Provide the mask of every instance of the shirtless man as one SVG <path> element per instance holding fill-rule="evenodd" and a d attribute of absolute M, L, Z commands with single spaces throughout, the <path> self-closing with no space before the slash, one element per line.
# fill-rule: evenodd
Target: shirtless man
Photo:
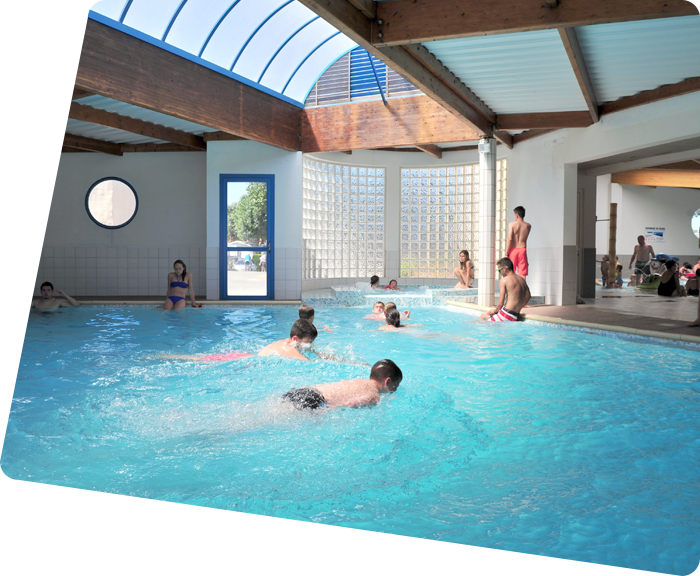
<path fill-rule="evenodd" d="M 526 250 L 527 242 L 531 229 L 531 224 L 524 222 L 525 210 L 522 206 L 518 206 L 514 210 L 515 221 L 509 224 L 506 248 L 506 255 L 512 262 L 514 267 L 513 270 L 521 276 L 528 276 L 528 263 Z"/>
<path fill-rule="evenodd" d="M 63 307 L 78 307 L 81 305 L 74 299 L 61 290 L 56 290 L 56 293 L 66 300 L 66 301 L 54 298 L 54 290 L 53 285 L 49 282 L 44 282 L 40 288 L 40 297 L 33 299 L 31 307 L 39 309 L 55 309 Z"/>
<path fill-rule="evenodd" d="M 528 302 L 531 297 L 529 288 L 524 277 L 516 274 L 513 270 L 513 262 L 508 258 L 502 258 L 497 264 L 502 277 L 499 282 L 500 290 L 498 305 L 494 308 L 483 314 L 480 319 L 494 322 L 511 321 L 517 321 L 521 310 Z M 508 309 L 504 307 L 507 296 Z"/>
<path fill-rule="evenodd" d="M 640 273 L 645 277 L 651 273 L 651 258 L 656 256 L 655 255 L 653 248 L 649 245 L 645 243 L 645 237 L 641 235 L 637 237 L 638 243 L 634 248 L 632 257 L 629 266 L 631 270 L 634 263 L 636 258 L 635 272 Z"/>
<path fill-rule="evenodd" d="M 385 318 L 384 306 L 384 302 L 378 301 L 373 305 L 372 313 L 364 317 L 368 319 L 384 320 Z"/>
<path fill-rule="evenodd" d="M 333 407 L 342 406 L 356 408 L 375 405 L 379 402 L 381 394 L 392 393 L 396 391 L 402 379 L 402 373 L 400 369 L 392 360 L 386 359 L 377 362 L 373 365 L 368 379 L 355 379 L 323 384 L 302 388 L 292 389 L 283 396 L 283 400 L 290 403 L 299 410 L 307 409 L 312 410 L 325 406 Z"/>
<path fill-rule="evenodd" d="M 19 286 L 26 295 L 27 291 L 27 286 L 22 278 L 22 270 L 19 265 L 12 262 L 12 251 L 9 246 L 3 246 L 0 250 L 0 261 L 3 261 L 0 265 L 0 293 L 3 307 L 8 306 L 12 306 L 17 300 L 15 293 L 15 288 L 19 281 Z"/>

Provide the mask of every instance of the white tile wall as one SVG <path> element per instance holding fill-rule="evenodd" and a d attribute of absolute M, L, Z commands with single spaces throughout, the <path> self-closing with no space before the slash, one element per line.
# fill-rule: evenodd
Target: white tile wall
<path fill-rule="evenodd" d="M 108 247 L 79 246 L 71 247 L 58 247 L 46 246 L 42 251 L 35 288 L 36 294 L 44 281 L 51 281 L 57 289 L 61 289 L 73 296 L 164 296 L 167 288 L 167 274 L 172 271 L 172 264 L 177 259 L 183 260 L 191 274 L 196 296 L 200 297 L 207 293 L 207 249 L 199 246 L 165 247 L 130 247 L 126 246 Z"/>

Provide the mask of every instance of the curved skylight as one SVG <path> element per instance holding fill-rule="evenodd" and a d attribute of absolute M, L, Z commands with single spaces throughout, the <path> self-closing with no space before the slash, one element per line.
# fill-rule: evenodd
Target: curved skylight
<path fill-rule="evenodd" d="M 94 5 L 90 16 L 94 19 L 151 42 L 163 48 L 186 52 L 191 58 L 223 73 L 301 106 L 319 76 L 336 60 L 358 45 L 295 0 L 103 0 Z"/>

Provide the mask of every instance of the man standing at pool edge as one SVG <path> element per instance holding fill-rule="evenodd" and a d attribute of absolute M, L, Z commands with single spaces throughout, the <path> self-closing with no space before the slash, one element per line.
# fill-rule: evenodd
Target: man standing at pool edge
<path fill-rule="evenodd" d="M 400 369 L 392 360 L 385 359 L 377 362 L 372 366 L 369 379 L 355 379 L 317 385 L 309 387 L 292 389 L 283 396 L 283 400 L 289 402 L 297 409 L 308 409 L 312 410 L 325 406 L 341 406 L 355 408 L 375 405 L 379 402 L 381 394 L 392 393 L 396 391 L 402 379 L 402 373 Z"/>
<path fill-rule="evenodd" d="M 528 262 L 526 250 L 528 237 L 531 230 L 531 225 L 524 221 L 525 209 L 521 206 L 517 206 L 514 210 L 515 221 L 509 224 L 506 248 L 506 255 L 513 263 L 513 270 L 521 276 L 528 276 Z"/>
<path fill-rule="evenodd" d="M 513 262 L 508 258 L 503 258 L 497 262 L 498 270 L 502 276 L 499 282 L 500 291 L 498 305 L 494 308 L 483 314 L 480 319 L 494 322 L 511 321 L 517 321 L 521 310 L 528 302 L 531 297 L 529 288 L 524 277 L 516 274 L 513 270 Z M 509 308 L 505 308 L 506 298 Z"/>

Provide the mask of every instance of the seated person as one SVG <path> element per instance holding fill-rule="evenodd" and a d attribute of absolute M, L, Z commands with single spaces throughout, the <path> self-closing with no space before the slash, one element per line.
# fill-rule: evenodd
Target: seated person
<path fill-rule="evenodd" d="M 396 280 L 394 279 L 393 278 L 390 282 L 384 289 L 393 290 L 399 290 L 399 288 Z"/>
<path fill-rule="evenodd" d="M 379 361 L 373 365 L 368 379 L 355 379 L 317 385 L 311 387 L 292 389 L 283 396 L 283 400 L 300 410 L 313 410 L 326 406 L 332 407 L 339 406 L 355 408 L 375 405 L 379 402 L 381 394 L 392 393 L 396 391 L 402 379 L 402 371 L 392 360 L 386 359 Z"/>
<path fill-rule="evenodd" d="M 623 286 L 622 272 L 623 268 L 621 264 L 616 265 L 615 280 L 612 287 L 616 288 L 622 288 Z"/>
<path fill-rule="evenodd" d="M 81 305 L 74 299 L 61 290 L 56 290 L 55 292 L 65 300 L 54 298 L 54 287 L 50 282 L 44 282 L 40 288 L 40 297 L 32 299 L 31 308 L 44 309 L 56 309 L 64 307 L 78 307 Z"/>
<path fill-rule="evenodd" d="M 684 262 L 683 266 L 680 267 L 679 273 L 681 278 L 687 278 L 688 274 L 692 274 L 693 272 L 692 267 L 688 262 Z"/>
<path fill-rule="evenodd" d="M 370 319 L 385 320 L 385 306 L 383 302 L 377 301 L 373 306 L 372 313 L 364 317 Z"/>
<path fill-rule="evenodd" d="M 384 311 L 385 317 L 388 312 L 389 311 L 393 309 L 396 310 L 397 308 L 396 304 L 393 302 L 387 302 L 384 308 Z M 409 310 L 405 310 L 401 313 L 401 318 L 404 319 L 408 319 L 410 316 L 410 312 Z"/>
<path fill-rule="evenodd" d="M 372 289 L 376 289 L 379 288 L 379 278 L 377 275 L 373 275 L 370 279 L 370 285 Z"/>
<path fill-rule="evenodd" d="M 531 297 L 530 291 L 524 276 L 520 276 L 513 271 L 513 262 L 508 258 L 503 258 L 498 261 L 498 271 L 502 276 L 499 282 L 500 291 L 498 303 L 496 307 L 481 315 L 480 319 L 493 322 L 514 321 L 519 320 L 519 314 L 522 309 L 529 301 Z M 504 307 L 507 297 L 508 308 Z"/>
<path fill-rule="evenodd" d="M 658 295 L 667 297 L 680 296 L 687 296 L 685 288 L 681 286 L 677 269 L 677 263 L 671 259 L 666 262 L 666 271 L 661 276 L 660 283 L 658 289 Z"/>
<path fill-rule="evenodd" d="M 630 277 L 629 281 L 627 285 L 629 287 L 633 287 L 637 285 L 637 275 L 635 274 L 631 274 Z"/>
<path fill-rule="evenodd" d="M 685 286 L 686 291 L 689 296 L 700 296 L 700 277 L 697 275 L 690 275 L 687 280 Z"/>

